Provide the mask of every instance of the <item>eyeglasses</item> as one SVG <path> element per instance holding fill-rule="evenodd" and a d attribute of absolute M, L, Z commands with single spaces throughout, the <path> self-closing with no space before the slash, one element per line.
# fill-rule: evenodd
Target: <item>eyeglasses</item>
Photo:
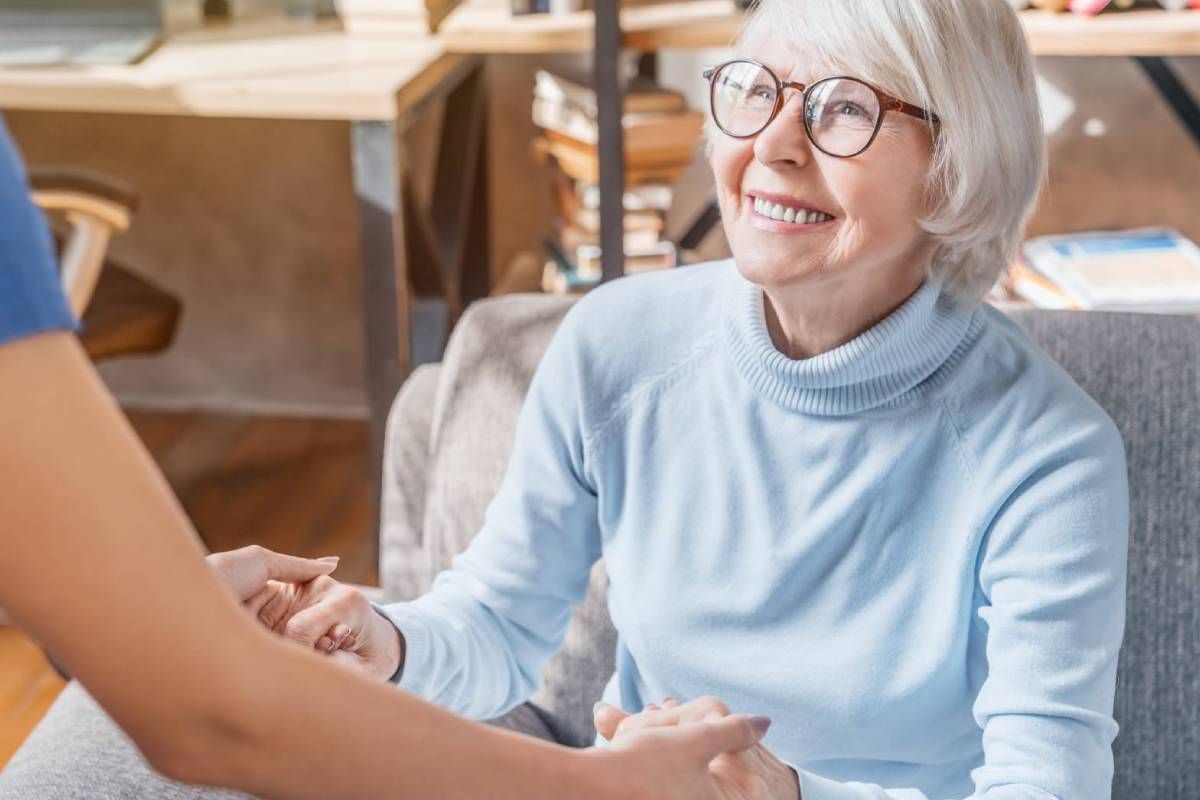
<path fill-rule="evenodd" d="M 735 60 L 705 70 L 702 75 L 710 84 L 710 108 L 713 120 L 722 132 L 734 138 L 751 138 L 766 128 L 782 110 L 784 89 L 792 88 L 802 94 L 804 127 L 812 144 L 823 153 L 837 158 L 847 158 L 859 155 L 869 147 L 876 137 L 887 111 L 896 111 L 935 123 L 939 122 L 937 115 L 893 97 L 858 79 L 846 76 L 829 77 L 809 85 L 781 80 L 766 66 L 752 60 Z"/>

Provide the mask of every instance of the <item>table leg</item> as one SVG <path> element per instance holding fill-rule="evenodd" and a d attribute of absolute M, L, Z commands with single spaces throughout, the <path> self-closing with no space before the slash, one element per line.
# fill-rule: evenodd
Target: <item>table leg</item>
<path fill-rule="evenodd" d="M 1161 96 L 1172 108 L 1192 136 L 1197 145 L 1200 145 L 1200 106 L 1167 61 L 1163 57 L 1153 56 L 1139 56 L 1134 59 L 1148 76 Z"/>
<path fill-rule="evenodd" d="M 363 270 L 362 278 L 365 327 L 365 363 L 370 422 L 370 467 L 372 478 L 372 507 L 374 563 L 378 563 L 383 454 L 387 417 L 394 397 L 411 370 L 412 359 L 411 322 L 411 300 L 409 292 L 402 183 L 403 155 L 397 126 L 392 122 L 360 121 L 352 124 L 353 177 L 358 204 Z"/>

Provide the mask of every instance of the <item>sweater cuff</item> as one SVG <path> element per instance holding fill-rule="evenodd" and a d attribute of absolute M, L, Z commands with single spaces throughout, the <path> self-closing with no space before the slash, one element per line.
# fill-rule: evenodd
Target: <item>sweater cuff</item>
<path fill-rule="evenodd" d="M 375 610 L 394 624 L 403 638 L 404 651 L 402 664 L 390 681 L 398 687 L 421 695 L 420 680 L 429 676 L 430 634 L 425 616 L 405 602 L 384 606 L 372 603 Z"/>
<path fill-rule="evenodd" d="M 792 766 L 796 771 L 799 777 L 801 800 L 865 800 L 876 795 L 866 794 L 863 790 L 865 784 L 857 783 L 845 783 L 828 779 L 802 769 Z"/>

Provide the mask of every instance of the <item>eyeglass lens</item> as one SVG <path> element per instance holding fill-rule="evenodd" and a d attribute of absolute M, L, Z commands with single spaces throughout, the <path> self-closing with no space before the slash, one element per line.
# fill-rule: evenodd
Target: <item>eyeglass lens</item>
<path fill-rule="evenodd" d="M 877 127 L 881 109 L 878 97 L 866 84 L 851 78 L 832 78 L 815 83 L 809 90 L 804 111 L 810 137 L 816 146 L 830 155 L 846 157 L 859 153 L 868 145 Z M 777 103 L 778 83 L 767 69 L 751 62 L 735 61 L 723 66 L 713 77 L 711 101 L 714 120 L 721 129 L 731 136 L 744 137 L 755 135 L 768 125 Z"/>

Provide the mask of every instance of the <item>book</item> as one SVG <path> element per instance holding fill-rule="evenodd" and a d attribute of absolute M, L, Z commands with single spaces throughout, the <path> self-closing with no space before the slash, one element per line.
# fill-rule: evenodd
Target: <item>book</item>
<path fill-rule="evenodd" d="M 1025 262 L 1050 284 L 1082 309 L 1115 310 L 1173 313 L 1189 313 L 1200 309 L 1200 247 L 1174 230 L 1160 226 L 1123 231 L 1103 231 L 1039 237 L 1027 241 L 1021 251 Z"/>
<path fill-rule="evenodd" d="M 624 274 L 628 275 L 649 271 L 672 268 L 676 266 L 676 252 L 674 244 L 664 240 L 648 250 L 624 253 Z M 601 247 L 594 245 L 581 245 L 576 250 L 575 269 L 581 279 L 599 279 L 602 273 L 601 258 Z"/>
<path fill-rule="evenodd" d="M 599 246 L 599 232 L 587 230 L 577 224 L 567 224 L 560 233 L 560 238 L 564 249 L 573 252 L 583 245 Z M 658 229 L 625 230 L 623 238 L 623 245 L 626 252 L 644 251 L 654 247 L 660 242 L 660 233 Z"/>
<path fill-rule="evenodd" d="M 636 231 L 652 231 L 657 235 L 663 230 L 664 220 L 659 213 L 651 211 L 628 211 L 623 214 L 623 229 L 626 234 Z M 572 218 L 570 223 L 591 234 L 598 234 L 600 230 L 600 213 L 598 209 L 578 208 Z"/>
<path fill-rule="evenodd" d="M 656 210 L 664 212 L 670 209 L 673 198 L 673 188 L 665 183 L 651 183 L 627 188 L 623 198 L 623 208 L 628 211 Z M 598 185 L 580 182 L 575 185 L 575 193 L 580 205 L 586 209 L 598 209 L 600 201 L 600 191 Z"/>
<path fill-rule="evenodd" d="M 562 171 L 572 179 L 589 183 L 599 183 L 599 160 L 595 148 L 579 147 L 561 140 L 551 140 L 546 137 L 536 137 L 533 143 L 534 153 L 542 158 L 552 157 Z M 625 184 L 631 186 L 647 183 L 674 183 L 691 161 L 679 160 L 678 154 L 671 154 L 671 160 L 665 162 L 639 161 L 627 157 L 625 167 Z"/>
<path fill-rule="evenodd" d="M 698 111 L 681 111 L 669 113 L 627 113 L 622 116 L 623 141 L 626 153 L 655 150 L 693 151 L 703 129 L 704 115 Z M 549 102 L 541 98 L 535 98 L 532 108 L 532 119 L 535 125 L 547 131 L 549 135 L 572 140 L 581 144 L 595 147 L 598 142 L 598 123 L 594 117 L 590 117 L 581 111 Z"/>
<path fill-rule="evenodd" d="M 1013 294 L 1039 308 L 1065 310 L 1081 310 L 1078 301 L 1068 295 L 1051 281 L 1023 262 L 1017 262 L 1010 269 L 1007 282 Z"/>
<path fill-rule="evenodd" d="M 599 278 L 586 279 L 581 278 L 575 270 L 557 263 L 553 260 L 548 260 L 545 264 L 542 277 L 542 288 L 544 292 L 551 294 L 582 294 L 599 284 Z"/>
<path fill-rule="evenodd" d="M 543 70 L 535 72 L 535 97 L 566 107 L 575 109 L 594 120 L 598 113 L 595 91 L 589 86 Z M 686 108 L 686 101 L 681 93 L 651 85 L 636 85 L 623 95 L 623 113 L 636 113 L 680 111 Z"/>

